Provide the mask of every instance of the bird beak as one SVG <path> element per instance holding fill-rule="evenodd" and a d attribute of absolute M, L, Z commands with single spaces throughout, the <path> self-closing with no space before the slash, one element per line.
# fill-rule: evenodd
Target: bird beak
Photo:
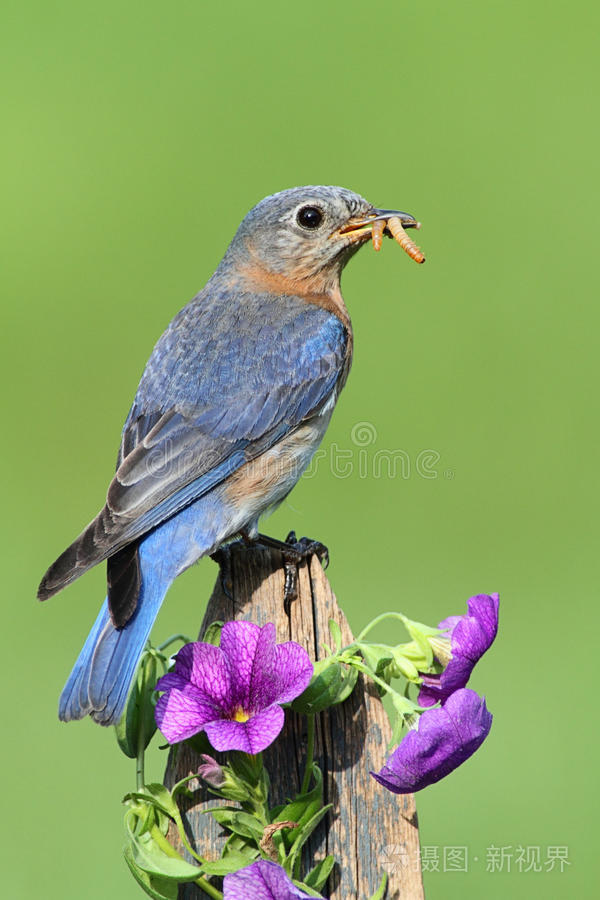
<path fill-rule="evenodd" d="M 403 228 L 421 228 L 420 223 L 411 215 L 402 211 L 387 209 L 380 209 L 374 208 L 364 216 L 351 218 L 339 229 L 338 234 L 343 235 L 352 235 L 352 240 L 358 240 L 365 239 L 371 236 L 373 223 L 381 220 L 386 221 L 393 217 L 399 218 L 402 224 Z"/>

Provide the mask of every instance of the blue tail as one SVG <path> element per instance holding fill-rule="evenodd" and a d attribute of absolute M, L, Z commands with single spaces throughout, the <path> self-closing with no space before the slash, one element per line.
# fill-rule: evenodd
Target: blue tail
<path fill-rule="evenodd" d="M 90 714 L 95 721 L 103 725 L 117 724 L 121 717 L 127 697 L 138 663 L 170 582 L 160 584 L 152 578 L 147 587 L 143 583 L 135 613 L 123 629 L 116 629 L 110 620 L 107 601 L 103 603 L 99 614 L 62 692 L 59 703 L 59 718 L 64 721 L 82 718 Z"/>
<path fill-rule="evenodd" d="M 239 529 L 219 491 L 215 490 L 204 496 L 153 531 L 141 540 L 138 548 L 141 576 L 141 585 L 135 612 L 123 628 L 116 629 L 110 619 L 106 599 L 61 695 L 59 703 L 59 718 L 64 721 L 82 718 L 89 714 L 98 723 L 104 725 L 117 724 L 121 717 L 132 681 L 143 650 L 168 588 L 178 575 L 205 554 L 211 552 L 230 534 Z"/>

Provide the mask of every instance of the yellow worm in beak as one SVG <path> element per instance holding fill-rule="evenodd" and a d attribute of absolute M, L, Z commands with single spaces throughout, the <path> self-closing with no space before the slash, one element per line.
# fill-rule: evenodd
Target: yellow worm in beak
<path fill-rule="evenodd" d="M 380 250 L 382 245 L 383 235 L 386 225 L 386 221 L 383 219 L 378 219 L 373 222 L 372 231 L 372 240 L 373 246 L 376 251 Z"/>
<path fill-rule="evenodd" d="M 384 231 L 387 229 L 392 236 L 399 244 L 406 253 L 416 262 L 420 264 L 425 261 L 425 256 L 417 245 L 410 237 L 404 229 L 401 221 L 399 217 L 393 216 L 386 220 L 380 219 L 374 221 L 372 227 L 372 241 L 374 249 L 378 252 L 381 248 Z"/>

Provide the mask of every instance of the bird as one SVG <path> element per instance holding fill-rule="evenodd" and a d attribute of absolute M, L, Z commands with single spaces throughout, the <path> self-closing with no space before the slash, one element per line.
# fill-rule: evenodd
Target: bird
<path fill-rule="evenodd" d="M 166 593 L 177 575 L 241 535 L 248 542 L 261 540 L 257 520 L 284 500 L 305 470 L 322 439 L 352 364 L 353 330 L 340 287 L 341 271 L 356 251 L 372 237 L 374 223 L 396 216 L 405 228 L 419 226 L 409 213 L 376 208 L 356 192 L 336 186 L 308 186 L 287 189 L 264 198 L 244 217 L 222 259 L 206 286 L 176 315 L 158 341 L 146 365 L 122 432 L 115 473 L 102 510 L 47 570 L 37 592 L 41 601 L 49 598 L 101 562 L 107 560 L 107 595 L 59 699 L 59 718 L 65 722 L 90 716 L 101 725 L 118 724 L 141 656 Z"/>

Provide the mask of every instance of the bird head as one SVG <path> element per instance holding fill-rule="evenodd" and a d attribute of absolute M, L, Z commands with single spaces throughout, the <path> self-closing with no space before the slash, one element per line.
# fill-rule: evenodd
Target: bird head
<path fill-rule="evenodd" d="M 342 269 L 353 254 L 371 238 L 373 224 L 376 220 L 393 215 L 400 218 L 405 228 L 418 226 L 417 221 L 410 215 L 401 211 L 377 209 L 361 196 L 349 190 L 334 186 L 308 186 L 289 189 L 267 197 L 254 207 L 242 221 L 223 261 L 226 266 L 234 266 L 243 270 L 246 277 L 250 271 L 257 273 L 263 272 L 294 284 L 301 283 L 308 291 L 326 291 L 338 287 Z"/>

